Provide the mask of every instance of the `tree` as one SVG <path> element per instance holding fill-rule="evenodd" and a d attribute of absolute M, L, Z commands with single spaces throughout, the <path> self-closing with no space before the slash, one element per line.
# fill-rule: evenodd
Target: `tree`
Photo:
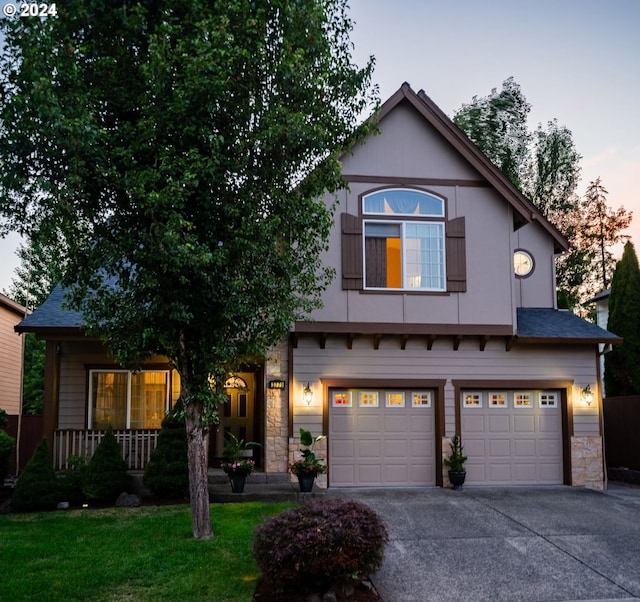
<path fill-rule="evenodd" d="M 628 241 L 630 237 L 620 233 L 630 225 L 632 218 L 632 213 L 627 212 L 623 207 L 614 210 L 608 206 L 606 196 L 608 192 L 601 183 L 600 177 L 590 183 L 586 191 L 582 206 L 585 218 L 584 228 L 581 232 L 581 236 L 585 242 L 585 246 L 591 250 L 594 265 L 597 269 L 592 272 L 599 274 L 597 290 L 607 289 L 616 264 L 609 248 L 621 242 Z"/>
<path fill-rule="evenodd" d="M 227 375 L 248 359 L 259 358 L 289 330 L 292 322 L 320 305 L 320 295 L 333 273 L 322 268 L 320 256 L 325 249 L 333 213 L 320 198 L 343 187 L 338 158 L 373 127 L 356 121 L 376 100 L 376 89 L 369 90 L 373 61 L 360 69 L 352 63 L 346 0 L 232 0 L 223 3 L 192 0 L 114 3 L 72 0 L 58 6 L 58 18 L 6 20 L 1 23 L 6 39 L 1 68 L 0 210 L 11 227 L 45 244 L 62 237 L 70 306 L 83 312 L 88 332 L 99 336 L 122 365 L 134 368 L 147 356 L 160 353 L 168 357 L 180 375 L 188 441 L 189 483 L 194 537 L 211 537 L 204 437 L 225 397 L 223 388 Z"/>
<path fill-rule="evenodd" d="M 474 96 L 470 104 L 464 104 L 454 115 L 453 121 L 518 188 L 522 187 L 528 163 L 530 134 L 527 129 L 527 119 L 531 106 L 522 93 L 520 87 L 512 77 L 503 82 L 500 93 L 494 88 L 488 96 L 481 98 Z"/>
<path fill-rule="evenodd" d="M 604 377 L 607 396 L 636 395 L 640 393 L 640 270 L 634 246 L 631 242 L 626 242 L 622 257 L 617 263 L 613 276 L 609 300 L 609 313 L 607 329 L 623 338 L 623 343 L 605 355 L 605 370 Z"/>

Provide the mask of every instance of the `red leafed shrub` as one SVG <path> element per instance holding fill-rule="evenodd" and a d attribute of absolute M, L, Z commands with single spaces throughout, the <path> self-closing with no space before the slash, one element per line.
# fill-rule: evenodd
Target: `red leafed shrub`
<path fill-rule="evenodd" d="M 276 585 L 284 591 L 319 591 L 324 590 L 336 583 L 361 580 L 381 567 L 388 538 L 387 530 L 383 520 L 374 510 L 359 502 L 340 499 L 314 499 L 296 508 L 288 509 L 266 521 L 256 529 L 253 553 L 264 579 Z"/>

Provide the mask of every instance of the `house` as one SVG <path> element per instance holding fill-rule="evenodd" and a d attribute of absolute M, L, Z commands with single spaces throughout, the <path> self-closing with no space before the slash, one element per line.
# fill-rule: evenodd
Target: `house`
<path fill-rule="evenodd" d="M 14 326 L 25 317 L 25 308 L 4 295 L 0 293 L 0 408 L 6 411 L 8 415 L 19 415 L 21 410 L 21 387 L 23 350 L 22 339 L 14 332 Z"/>
<path fill-rule="evenodd" d="M 328 435 L 317 455 L 327 459 L 329 470 L 324 483 L 330 487 L 387 487 L 448 485 L 443 463 L 452 434 L 460 433 L 467 456 L 467 484 L 504 485 L 564 484 L 601 488 L 604 483 L 601 384 L 597 345 L 621 342 L 614 334 L 556 307 L 554 256 L 567 250 L 568 242 L 422 91 L 416 93 L 405 83 L 382 107 L 377 117 L 380 132 L 342 158 L 343 176 L 348 185 L 339 197 L 325 261 L 338 274 L 324 295 L 324 308 L 292 326 L 290 336 L 271 351 L 263 365 L 249 365 L 227 382 L 229 403 L 224 405 L 219 431 L 209 442 L 210 465 L 219 459 L 223 431 L 262 443 L 258 462 L 269 478 L 285 474 L 299 442 L 296 436 L 301 427 Z M 108 424 L 113 424 L 131 468 L 143 466 L 164 412 L 178 397 L 177 375 L 163 358 L 154 358 L 137 374 L 116 367 L 99 344 L 81 334 L 82 316 L 62 309 L 62 289 L 56 289 L 47 301 L 17 327 L 20 332 L 33 332 L 47 340 L 46 430 L 54 442 L 54 460 L 61 466 L 68 455 L 90 451 Z"/>

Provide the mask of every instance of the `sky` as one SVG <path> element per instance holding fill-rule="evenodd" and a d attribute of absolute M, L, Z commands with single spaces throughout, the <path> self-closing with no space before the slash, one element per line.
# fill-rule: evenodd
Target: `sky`
<path fill-rule="evenodd" d="M 581 196 L 589 183 L 599 177 L 608 194 L 608 203 L 613 209 L 623 206 L 635 214 L 628 233 L 640 254 L 640 196 L 637 183 L 640 169 L 640 0 L 405 0 L 350 0 L 350 15 L 355 23 L 351 36 L 354 61 L 362 66 L 372 54 L 377 62 L 372 82 L 379 86 L 381 101 L 387 100 L 406 80 L 416 92 L 421 89 L 450 117 L 474 96 L 487 96 L 493 88 L 500 89 L 504 80 L 513 76 L 531 106 L 529 130 L 554 119 L 572 131 L 577 151 L 582 155 L 582 177 L 578 192 Z M 14 235 L 0 241 L 0 292 L 8 287 L 18 262 L 15 252 L 19 239 Z M 614 250 L 617 257 L 622 254 L 619 248 Z"/>

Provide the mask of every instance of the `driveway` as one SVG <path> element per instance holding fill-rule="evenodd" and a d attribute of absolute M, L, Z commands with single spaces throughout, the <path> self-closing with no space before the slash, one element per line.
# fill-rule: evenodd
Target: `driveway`
<path fill-rule="evenodd" d="M 475 601 L 483 600 L 533 602 L 588 600 L 640 600 L 640 490 L 618 486 L 606 492 L 566 487 L 510 488 L 466 488 L 461 492 L 438 488 L 389 490 L 355 489 L 329 490 L 328 494 L 362 501 L 380 513 L 387 521 L 390 537 L 383 568 L 371 578 L 384 602 Z"/>

